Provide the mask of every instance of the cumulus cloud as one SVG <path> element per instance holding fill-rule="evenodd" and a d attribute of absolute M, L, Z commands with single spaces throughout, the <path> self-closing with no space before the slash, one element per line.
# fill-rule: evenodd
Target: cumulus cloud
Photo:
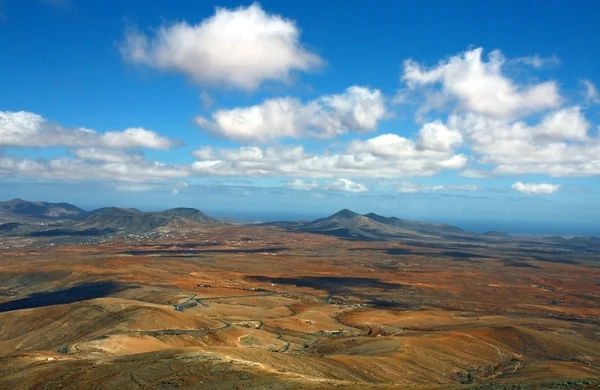
<path fill-rule="evenodd" d="M 502 68 L 506 60 L 499 50 L 490 52 L 487 62 L 482 59 L 483 48 L 476 48 L 459 54 L 441 62 L 437 66 L 427 69 L 422 65 L 410 59 L 404 62 L 404 71 L 402 77 L 408 88 L 413 90 L 423 87 L 438 87 L 441 89 L 430 95 L 439 101 L 432 103 L 426 103 L 434 108 L 444 104 L 441 97 L 457 99 L 463 109 L 481 114 L 497 117 L 513 117 L 518 114 L 530 113 L 558 107 L 561 101 L 557 85 L 554 81 L 545 82 L 526 86 L 518 85 L 502 72 Z"/>
<path fill-rule="evenodd" d="M 475 114 L 453 115 L 449 118 L 449 126 L 460 130 L 466 137 L 473 151 L 480 155 L 480 162 L 495 165 L 493 173 L 504 174 L 541 173 L 553 176 L 584 176 L 600 174 L 600 138 L 589 135 L 590 124 L 581 113 L 580 107 L 574 106 L 561 109 L 547 114 L 536 125 L 529 125 L 523 121 L 509 121 L 491 118 Z"/>
<path fill-rule="evenodd" d="M 201 116 L 196 117 L 196 123 L 202 128 L 231 139 L 240 140 L 253 140 L 264 141 L 284 137 L 299 138 L 305 136 L 329 138 L 352 131 L 374 131 L 386 112 L 385 100 L 382 93 L 378 90 L 360 86 L 350 86 L 342 94 L 326 95 L 306 103 L 290 97 L 269 99 L 255 106 L 223 110 L 219 110 L 212 114 L 211 120 Z"/>
<path fill-rule="evenodd" d="M 558 63 L 556 57 L 544 58 L 537 55 L 506 60 L 500 51 L 492 51 L 486 59 L 482 57 L 483 49 L 475 48 L 451 57 L 430 68 L 411 60 L 405 61 L 402 79 L 405 83 L 399 94 L 405 102 L 410 94 L 426 99 L 417 110 L 418 121 L 422 119 L 424 113 L 432 111 L 449 112 L 446 122 L 435 120 L 425 124 L 417 136 L 417 146 L 431 152 L 460 147 L 472 154 L 471 164 L 460 172 L 461 177 L 484 178 L 494 175 L 508 175 L 532 173 L 557 177 L 568 176 L 589 176 L 600 175 L 600 135 L 592 130 L 592 125 L 584 115 L 584 107 L 576 105 L 564 106 L 555 81 L 521 84 L 508 76 L 504 65 L 526 65 L 537 68 Z M 594 84 L 588 80 L 581 80 L 587 105 L 600 102 L 600 96 Z M 394 143 L 395 139 L 382 137 L 378 151 L 394 154 L 396 150 L 402 150 L 402 145 Z"/>
<path fill-rule="evenodd" d="M 319 188 L 319 184 L 315 181 L 306 181 L 299 179 L 294 179 L 288 182 L 284 185 L 288 188 L 296 190 L 309 190 Z"/>
<path fill-rule="evenodd" d="M 480 47 L 451 57 L 430 68 L 408 59 L 404 64 L 403 79 L 406 83 L 402 96 L 405 102 L 410 93 L 424 95 L 426 109 L 447 110 L 447 118 L 427 121 L 411 136 L 387 133 L 352 140 L 329 151 L 309 152 L 302 146 L 218 148 L 202 147 L 194 152 L 197 161 L 188 166 L 146 161 L 139 149 L 170 149 L 180 142 L 143 128 L 101 132 L 81 127 L 66 127 L 31 112 L 0 112 L 0 147 L 68 147 L 72 157 L 37 160 L 11 157 L 0 153 L 0 177 L 22 177 L 46 180 L 114 180 L 138 189 L 157 181 L 163 190 L 178 194 L 188 183 L 176 181 L 190 175 L 209 176 L 244 176 L 285 178 L 287 188 L 300 190 L 323 189 L 360 192 L 368 187 L 353 181 L 374 178 L 397 179 L 435 175 L 448 170 L 455 170 L 463 177 L 484 178 L 494 175 L 544 174 L 556 177 L 600 175 L 600 137 L 584 115 L 586 106 L 563 106 L 555 81 L 523 85 L 509 78 L 503 66 L 511 63 L 524 64 L 537 68 L 546 64 L 547 60 L 537 56 L 506 60 L 498 50 L 483 59 Z M 348 133 L 364 133 L 375 130 L 388 113 L 388 101 L 379 90 L 355 85 L 338 94 L 324 95 L 308 101 L 287 97 L 268 99 L 254 106 L 220 109 L 205 117 L 196 117 L 197 124 L 214 134 L 249 144 L 287 138 L 315 137 L 325 139 Z M 172 65 L 184 63 L 198 54 L 198 63 L 207 62 L 199 82 L 211 80 L 251 90 L 264 81 L 278 79 L 262 73 L 237 72 L 241 78 L 249 77 L 253 82 L 228 79 L 228 63 L 216 70 L 218 61 L 229 61 L 217 53 L 201 47 L 171 40 L 194 38 L 206 47 L 205 35 L 214 32 L 224 19 L 238 24 L 240 16 L 265 18 L 293 26 L 292 22 L 266 13 L 257 5 L 233 10 L 218 10 L 216 15 L 196 26 L 181 24 L 163 28 L 152 38 L 137 34 L 144 43 L 140 52 L 130 51 L 128 55 L 138 58 L 137 62 L 154 61 L 167 43 L 188 50 L 189 57 L 169 57 L 170 65 L 163 68 L 191 72 Z M 399 192 L 475 191 L 483 188 L 475 185 L 426 185 L 401 181 L 397 186 Z M 517 191 L 534 194 L 549 190 L 550 184 L 525 184 L 518 182 L 512 186 Z M 590 80 L 582 80 L 587 104 L 600 103 L 598 91 Z M 213 104 L 212 98 L 205 90 L 199 98 L 207 108 Z M 258 41 L 271 41 L 271 37 L 249 37 Z M 302 51 L 296 38 L 296 49 Z M 285 73 L 298 68 L 288 67 Z"/>
<path fill-rule="evenodd" d="M 339 178 L 335 180 L 327 182 L 323 186 L 325 189 L 346 192 L 351 192 L 355 193 L 364 192 L 368 191 L 368 187 L 366 185 L 352 181 L 348 179 Z"/>
<path fill-rule="evenodd" d="M 23 147 L 42 147 L 61 146 L 85 148 L 92 147 L 115 149 L 141 148 L 162 149 L 169 149 L 179 144 L 179 142 L 159 135 L 152 131 L 141 128 L 130 128 L 123 131 L 111 131 L 101 134 L 89 129 L 81 127 L 65 127 L 47 120 L 38 114 L 22 111 L 16 112 L 0 111 L 0 146 Z"/>
<path fill-rule="evenodd" d="M 517 182 L 512 185 L 512 189 L 518 192 L 525 194 L 539 195 L 546 194 L 551 194 L 559 190 L 561 186 L 560 185 L 544 183 L 535 184 L 533 183 L 528 183 L 526 184 L 521 182 Z"/>
<path fill-rule="evenodd" d="M 154 132 L 141 128 L 130 128 L 120 132 L 113 131 L 104 133 L 100 137 L 100 144 L 109 148 L 119 149 L 134 148 L 168 149 L 176 145 L 175 141 L 159 135 Z"/>
<path fill-rule="evenodd" d="M 454 154 L 452 150 L 448 149 L 444 150 L 426 149 L 427 144 L 418 144 L 413 141 L 395 134 L 384 134 L 373 138 L 365 140 L 355 140 L 350 143 L 348 153 L 359 156 L 368 156 L 385 161 L 390 161 L 396 164 L 417 167 L 436 166 L 440 169 L 458 169 L 463 168 L 468 158 L 462 154 Z M 418 137 L 423 139 L 422 132 L 427 130 L 429 126 L 425 125 Z"/>
<path fill-rule="evenodd" d="M 270 148 L 246 147 L 231 149 L 201 148 L 194 153 L 199 160 L 192 164 L 192 170 L 198 174 L 205 175 L 240 176 L 275 176 L 324 178 L 339 177 L 397 177 L 430 176 L 448 169 L 461 169 L 466 165 L 467 159 L 463 154 L 457 154 L 450 150 L 430 150 L 419 147 L 415 141 L 392 134 L 386 134 L 366 140 L 353 140 L 344 152 L 336 153 L 313 154 L 305 152 L 303 146 Z"/>
<path fill-rule="evenodd" d="M 319 56 L 303 48 L 300 42 L 300 31 L 294 22 L 279 15 L 267 14 L 258 3 L 234 9 L 217 8 L 214 15 L 195 25 L 183 22 L 161 27 L 152 37 L 136 30 L 128 30 L 119 48 L 124 59 L 130 62 L 185 74 L 200 84 L 219 84 L 252 91 L 265 81 L 286 81 L 292 71 L 306 71 L 322 65 L 323 61 Z"/>
<path fill-rule="evenodd" d="M 463 141 L 461 133 L 454 129 L 448 129 L 439 119 L 433 122 L 425 124 L 419 133 L 418 142 L 418 146 L 424 149 L 443 151 L 451 150 L 456 146 L 460 145 Z"/>
<path fill-rule="evenodd" d="M 583 84 L 584 90 L 584 94 L 586 101 L 587 104 L 600 104 L 600 94 L 597 89 L 595 85 L 589 80 L 586 79 L 581 81 L 582 86 Z"/>

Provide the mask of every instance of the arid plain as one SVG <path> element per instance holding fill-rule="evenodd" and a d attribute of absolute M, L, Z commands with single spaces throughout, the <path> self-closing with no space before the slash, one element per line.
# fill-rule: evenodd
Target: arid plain
<path fill-rule="evenodd" d="M 8 389 L 81 388 L 97 389 L 224 388 L 519 388 L 512 385 L 536 388 L 596 388 L 600 374 L 600 265 L 596 255 L 565 253 L 562 257 L 533 254 L 514 249 L 467 245 L 420 245 L 386 241 L 361 241 L 254 226 L 213 226 L 161 234 L 143 240 L 134 235 L 67 245 L 34 245 L 33 239 L 5 238 L 0 256 L 0 387 Z"/>

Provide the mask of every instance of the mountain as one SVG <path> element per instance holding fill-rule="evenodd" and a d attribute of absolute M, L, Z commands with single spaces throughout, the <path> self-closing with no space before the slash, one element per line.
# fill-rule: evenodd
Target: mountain
<path fill-rule="evenodd" d="M 207 224 L 220 224 L 218 220 L 207 215 L 199 210 L 191 208 L 176 208 L 158 212 L 143 212 L 139 210 L 131 208 L 123 208 L 110 207 L 93 210 L 86 218 L 79 221 L 74 226 L 81 230 L 85 230 L 108 231 L 126 233 L 141 233 L 150 231 L 158 228 L 177 229 L 187 229 L 196 227 Z"/>
<path fill-rule="evenodd" d="M 0 209 L 0 223 L 19 222 L 24 222 L 27 220 L 33 220 L 32 218 L 28 217 L 21 216 L 17 214 L 11 212 L 5 209 L 1 208 Z"/>
<path fill-rule="evenodd" d="M 328 217 L 315 220 L 311 222 L 300 224 L 298 229 L 307 232 L 324 234 L 357 239 L 376 240 L 393 233 L 387 226 L 376 221 L 347 209 L 344 209 Z"/>
<path fill-rule="evenodd" d="M 549 242 L 559 244 L 564 244 L 567 240 L 567 239 L 560 236 L 546 236 L 548 237 L 544 237 L 543 240 Z"/>
<path fill-rule="evenodd" d="M 364 216 L 370 219 L 384 224 L 393 226 L 405 230 L 412 231 L 424 234 L 443 235 L 460 235 L 465 234 L 465 231 L 458 227 L 446 224 L 406 220 L 395 217 L 386 217 L 373 213 L 369 213 Z"/>
<path fill-rule="evenodd" d="M 574 248 L 583 249 L 589 249 L 600 250 L 600 238 L 596 237 L 581 237 L 580 236 L 567 239 L 564 243 L 564 245 Z"/>
<path fill-rule="evenodd" d="M 0 202 L 0 207 L 4 220 L 24 218 L 49 219 L 74 219 L 86 214 L 86 211 L 78 207 L 68 203 L 31 202 L 16 198 L 8 201 Z"/>
<path fill-rule="evenodd" d="M 287 222 L 283 221 L 268 223 L 260 225 L 275 227 L 291 231 L 328 235 L 356 240 L 400 240 L 408 242 L 419 242 L 425 240 L 433 244 L 446 241 L 469 245 L 508 243 L 521 244 L 538 247 L 544 250 L 554 250 L 558 247 L 571 250 L 600 252 L 600 237 L 573 237 L 568 239 L 556 236 L 552 237 L 539 237 L 535 238 L 518 236 L 492 230 L 482 234 L 468 232 L 458 227 L 446 224 L 406 220 L 395 217 L 387 217 L 372 213 L 362 215 L 347 209 L 343 209 L 329 217 L 317 219 L 310 222 Z"/>
<path fill-rule="evenodd" d="M 158 217 L 169 218 L 177 218 L 189 221 L 192 221 L 204 224 L 215 224 L 222 223 L 216 219 L 211 217 L 197 209 L 191 208 L 174 208 L 163 211 L 157 212 L 153 212 L 152 214 Z"/>
<path fill-rule="evenodd" d="M 406 238 L 415 238 L 426 235 L 436 238 L 450 236 L 463 238 L 470 234 L 457 227 L 445 224 L 411 221 L 393 217 L 386 217 L 373 213 L 362 215 L 347 209 L 343 209 L 333 215 L 306 223 L 292 222 L 277 222 L 269 225 L 285 228 L 291 230 L 330 235 L 361 240 L 382 240 Z"/>
<path fill-rule="evenodd" d="M 81 236 L 99 236 L 112 233 L 144 233 L 160 228 L 164 230 L 193 229 L 205 224 L 222 224 L 219 220 L 211 217 L 199 210 L 191 208 L 177 208 L 156 212 L 145 212 L 132 208 L 107 207 L 88 212 L 68 203 L 31 202 L 20 199 L 14 199 L 9 201 L 0 202 L 0 235 L 20 235 L 36 237 Z"/>
<path fill-rule="evenodd" d="M 347 209 L 344 209 L 328 217 L 315 220 L 306 224 L 305 226 L 323 229 L 338 228 L 342 227 L 347 228 L 376 228 L 377 222 L 373 220 Z"/>
<path fill-rule="evenodd" d="M 154 212 L 145 212 L 132 208 L 107 207 L 88 212 L 76 206 L 66 203 L 31 202 L 20 199 L 14 199 L 9 201 L 0 202 L 0 236 L 25 237 L 42 237 L 51 238 L 54 243 L 56 237 L 85 237 L 102 236 L 108 234 L 133 234 L 137 233 L 179 231 L 202 228 L 208 225 L 219 225 L 225 223 L 193 208 L 176 208 Z M 320 234 L 355 240 L 373 241 L 378 240 L 400 240 L 413 243 L 425 240 L 432 244 L 449 241 L 464 245 L 480 245 L 488 242 L 494 244 L 505 243 L 524 244 L 530 247 L 538 247 L 546 251 L 555 249 L 581 251 L 600 253 L 600 237 L 525 237 L 494 231 L 478 234 L 467 232 L 458 227 L 447 224 L 415 221 L 369 213 L 362 215 L 347 209 L 343 209 L 327 217 L 309 221 L 283 221 L 257 224 L 255 225 L 274 227 L 290 231 Z"/>
<path fill-rule="evenodd" d="M 110 230 L 116 232 L 136 233 L 149 231 L 158 227 L 165 226 L 168 222 L 168 218 L 157 216 L 150 213 L 143 212 L 136 209 L 128 208 L 107 207 L 92 211 L 86 218 L 76 223 L 75 227 L 79 229 L 95 229 L 101 231 L 105 231 Z"/>

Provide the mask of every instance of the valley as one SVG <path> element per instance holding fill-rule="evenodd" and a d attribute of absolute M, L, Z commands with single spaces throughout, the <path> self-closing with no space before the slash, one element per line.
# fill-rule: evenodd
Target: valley
<path fill-rule="evenodd" d="M 4 235 L 0 260 L 0 388 L 28 389 L 53 388 L 136 389 L 204 388 L 227 389 L 263 388 L 284 389 L 312 388 L 387 389 L 404 388 L 451 389 L 576 388 L 596 388 L 600 374 L 600 260 L 593 251 L 560 251 L 559 247 L 534 250 L 501 236 L 475 242 L 431 235 L 412 233 L 411 239 L 354 239 L 333 234 L 300 231 L 301 225 L 229 225 L 213 220 L 201 223 L 183 219 L 176 225 L 170 223 L 136 233 L 126 232 L 49 245 L 60 237 Z M 308 227 L 338 230 L 343 224 L 373 232 L 379 222 L 343 210 L 331 218 L 308 223 Z M 455 229 L 443 226 L 446 235 Z"/>

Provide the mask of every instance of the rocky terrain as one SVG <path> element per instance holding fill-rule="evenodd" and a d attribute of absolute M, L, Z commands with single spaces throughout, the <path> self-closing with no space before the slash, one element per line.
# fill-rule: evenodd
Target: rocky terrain
<path fill-rule="evenodd" d="M 343 210 L 333 216 L 306 223 L 279 223 L 266 226 L 226 225 L 194 209 L 175 209 L 160 213 L 108 208 L 58 222 L 51 217 L 33 216 L 45 224 L 21 221 L 0 225 L 7 233 L 0 236 L 0 389 L 64 389 L 170 389 L 174 388 L 221 389 L 304 389 L 323 388 L 376 389 L 418 388 L 423 389 L 593 389 L 600 385 L 600 256 L 592 250 L 559 249 L 568 239 L 547 238 L 531 242 L 496 232 L 475 236 L 447 225 L 420 223 Z M 69 227 L 59 235 L 35 234 Z M 89 236 L 69 236 L 69 232 L 89 232 Z M 18 235 L 24 224 L 31 230 Z"/>

